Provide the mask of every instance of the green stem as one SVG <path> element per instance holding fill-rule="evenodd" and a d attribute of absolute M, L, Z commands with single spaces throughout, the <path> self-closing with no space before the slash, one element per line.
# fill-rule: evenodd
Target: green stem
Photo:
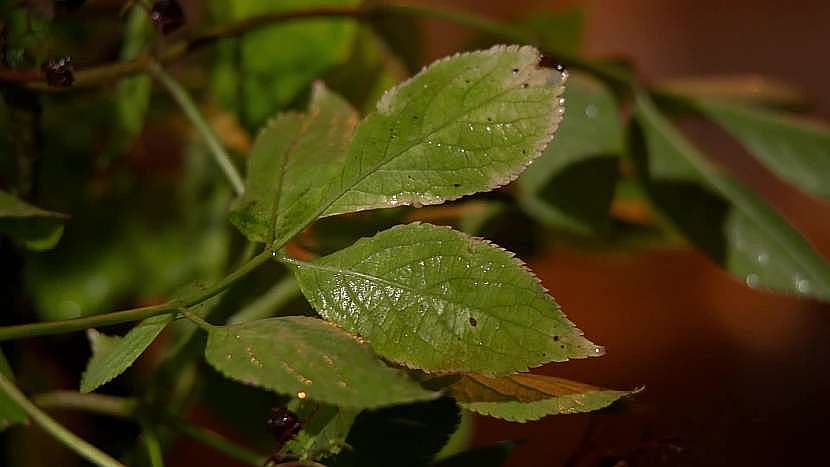
<path fill-rule="evenodd" d="M 289 273 L 264 294 L 229 318 L 228 323 L 233 324 L 267 318 L 274 315 L 276 311 L 280 309 L 300 294 L 300 289 L 295 279 Z"/>
<path fill-rule="evenodd" d="M 213 330 L 217 328 L 217 326 L 211 324 L 201 318 L 195 314 L 189 311 L 184 310 L 186 311 L 182 311 L 183 316 L 207 332 L 211 332 Z"/>
<path fill-rule="evenodd" d="M 68 430 L 46 414 L 30 401 L 4 376 L 0 373 L 0 389 L 8 395 L 12 401 L 25 411 L 33 421 L 67 447 L 94 464 L 103 467 L 125 467 L 125 466 Z"/>
<path fill-rule="evenodd" d="M 263 465 L 264 458 L 257 453 L 235 443 L 214 432 L 209 430 L 176 418 L 170 417 L 163 422 L 175 430 L 207 445 L 235 459 L 252 466 L 259 467 Z"/>
<path fill-rule="evenodd" d="M 167 313 L 173 313 L 197 304 L 214 296 L 268 260 L 272 257 L 270 250 L 265 250 L 214 285 L 202 291 L 190 299 L 181 301 L 172 301 L 164 304 L 121 311 L 67 320 L 53 321 L 14 326 L 0 327 L 0 341 L 28 337 L 66 333 L 145 319 L 150 317 Z"/>
<path fill-rule="evenodd" d="M 227 153 L 213 130 L 204 118 L 193 100 L 186 90 L 156 62 L 151 62 L 148 69 L 153 76 L 169 93 L 202 136 L 215 160 L 230 182 L 238 196 L 244 192 L 244 183 L 232 161 L 229 154 Z"/>
<path fill-rule="evenodd" d="M 129 418 L 133 416 L 138 406 L 137 400 L 128 398 L 96 394 L 87 394 L 71 391 L 53 391 L 36 395 L 32 397 L 33 402 L 39 406 L 49 409 L 59 409 L 78 410 L 120 418 Z"/>

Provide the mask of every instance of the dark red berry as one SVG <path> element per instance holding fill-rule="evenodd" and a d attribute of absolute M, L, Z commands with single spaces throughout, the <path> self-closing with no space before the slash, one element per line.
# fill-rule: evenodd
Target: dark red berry
<path fill-rule="evenodd" d="M 268 431 L 274 436 L 278 443 L 284 443 L 296 436 L 302 428 L 302 424 L 296 414 L 284 407 L 272 408 L 271 415 L 266 422 Z"/>
<path fill-rule="evenodd" d="M 74 68 L 70 57 L 60 57 L 62 58 L 53 59 L 48 61 L 42 66 L 42 70 L 46 78 L 47 84 L 52 87 L 70 87 L 74 81 Z"/>
<path fill-rule="evenodd" d="M 185 22 L 184 12 L 177 0 L 158 0 L 153 5 L 150 12 L 150 17 L 154 25 L 162 34 L 167 35 L 177 30 L 183 26 Z"/>

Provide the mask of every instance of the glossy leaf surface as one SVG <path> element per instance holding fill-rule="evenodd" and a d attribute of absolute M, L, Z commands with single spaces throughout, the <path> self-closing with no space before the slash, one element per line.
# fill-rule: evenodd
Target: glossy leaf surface
<path fill-rule="evenodd" d="M 539 67 L 540 53 L 532 47 L 496 46 L 489 50 L 460 54 L 435 62 L 410 80 L 388 91 L 378 103 L 376 112 L 371 114 L 358 126 L 342 173 L 331 182 L 323 216 L 385 207 L 437 204 L 466 195 L 499 187 L 513 180 L 541 153 L 553 136 L 561 119 L 562 107 L 560 100 L 565 76 L 553 70 Z"/>
<path fill-rule="evenodd" d="M 344 407 L 361 408 L 377 407 L 433 398 L 437 394 L 423 389 L 401 372 L 387 366 L 376 357 L 364 343 L 331 323 L 312 317 L 282 317 L 214 328 L 210 331 L 205 356 L 209 363 L 226 376 L 241 382 L 281 393 Z"/>
<path fill-rule="evenodd" d="M 235 205 L 229 218 L 251 241 L 268 242 L 274 240 L 274 231 L 289 230 L 296 225 L 295 217 L 302 217 L 319 206 L 325 185 L 322 181 L 327 180 L 340 171 L 351 137 L 352 131 L 358 120 L 357 114 L 347 103 L 318 84 L 314 89 L 310 107 L 306 113 L 285 113 L 274 118 L 259 132 L 249 159 L 245 192 Z"/>
<path fill-rule="evenodd" d="M 581 332 L 566 318 L 535 276 L 509 253 L 483 240 L 472 238 L 448 228 L 416 223 L 392 228 L 369 238 L 364 238 L 345 249 L 310 263 L 298 263 L 295 271 L 303 293 L 322 316 L 365 338 L 381 356 L 404 365 L 429 371 L 473 371 L 497 374 L 511 373 L 549 362 L 600 355 L 603 351 L 583 337 Z"/>

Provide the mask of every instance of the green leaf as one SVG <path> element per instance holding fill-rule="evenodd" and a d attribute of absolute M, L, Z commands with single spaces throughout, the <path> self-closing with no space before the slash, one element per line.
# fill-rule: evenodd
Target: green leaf
<path fill-rule="evenodd" d="M 634 148 L 634 156 L 647 158 L 639 161 L 641 171 L 647 178 L 649 197 L 686 237 L 701 248 L 733 275 L 745 281 L 747 285 L 830 300 L 830 266 L 796 230 L 763 200 L 714 166 L 676 130 L 644 94 L 637 98 L 635 115 L 641 128 L 644 148 Z"/>
<path fill-rule="evenodd" d="M 53 248 L 58 242 L 63 232 L 63 223 L 68 216 L 58 213 L 44 210 L 31 205 L 3 191 L 0 191 L 0 232 L 8 235 L 32 250 L 40 251 Z"/>
<path fill-rule="evenodd" d="M 28 422 L 28 418 L 24 410 L 17 405 L 5 392 L 0 391 L 0 433 L 11 425 Z M 14 378 L 11 368 L 2 351 L 0 351 L 0 374 L 13 382 Z"/>
<path fill-rule="evenodd" d="M 428 371 L 472 371 L 496 374 L 512 373 L 549 362 L 600 355 L 603 350 L 582 337 L 581 332 L 568 321 L 537 279 L 511 254 L 483 240 L 472 238 L 448 228 L 416 223 L 392 228 L 369 238 L 361 239 L 350 247 L 310 263 L 297 262 L 295 272 L 302 290 L 314 308 L 324 317 L 365 338 L 378 354 L 395 362 Z"/>
<path fill-rule="evenodd" d="M 251 128 L 258 128 L 272 115 L 292 102 L 308 87 L 312 80 L 347 58 L 356 27 L 353 20 L 338 18 L 314 18 L 288 22 L 259 28 L 246 34 L 235 42 L 236 51 L 228 51 L 224 59 L 232 61 L 235 71 L 224 69 L 224 86 L 228 89 L 223 100 L 233 108 L 238 108 L 243 122 Z M 266 0 L 232 0 L 218 3 L 214 9 L 218 20 L 229 22 L 236 21 L 262 14 L 327 6 L 338 7 L 354 6 L 359 4 L 359 0 L 285 0 L 278 2 Z M 238 91 L 238 95 L 233 96 L 231 90 Z"/>
<path fill-rule="evenodd" d="M 830 199 L 830 129 L 811 122 L 783 114 L 755 107 L 722 101 L 708 100 L 697 100 L 694 105 L 706 116 L 720 125 L 734 136 L 749 152 L 755 156 L 772 171 L 790 183 L 812 195 Z"/>
<path fill-rule="evenodd" d="M 93 354 L 82 377 L 80 391 L 86 393 L 91 392 L 117 377 L 133 364 L 136 360 L 174 318 L 172 314 L 166 314 L 145 319 L 131 330 L 123 337 L 114 336 L 110 337 L 93 330 L 88 331 L 93 350 Z"/>
<path fill-rule="evenodd" d="M 313 409 L 302 411 L 295 410 L 290 405 L 299 405 L 292 402 L 288 407 L 299 414 L 301 418 L 307 417 L 309 421 L 303 427 L 296 438 L 286 443 L 285 451 L 294 454 L 302 460 L 319 460 L 339 454 L 347 446 L 346 441 L 347 437 L 359 410 L 324 405 L 314 402 L 305 405 L 314 405 Z"/>
<path fill-rule="evenodd" d="M 449 387 L 449 392 L 463 408 L 485 415 L 516 422 L 524 422 L 539 419 L 549 415 L 587 412 L 602 409 L 623 397 L 633 393 L 629 391 L 608 390 L 559 378 L 525 373 L 521 373 L 498 378 L 494 378 L 482 375 L 467 374 Z"/>
<path fill-rule="evenodd" d="M 388 367 L 375 357 L 369 348 L 355 337 L 332 324 L 316 318 L 304 317 L 282 317 L 214 328 L 210 331 L 205 356 L 209 363 L 226 376 L 244 383 L 299 397 L 344 407 L 369 408 L 434 398 L 436 394 L 423 389 L 399 371 Z"/>
<path fill-rule="evenodd" d="M 435 455 L 444 446 L 459 422 L 460 412 L 456 403 L 450 398 L 442 398 L 433 401 L 411 404 L 364 412 L 358 416 L 347 439 L 349 448 L 325 464 L 334 467 L 385 467 L 392 465 L 399 467 L 416 467 L 428 465 Z"/>
<path fill-rule="evenodd" d="M 330 179 L 338 172 L 342 165 L 353 130 L 358 120 L 357 114 L 347 103 L 318 84 L 314 89 L 309 110 L 306 114 L 291 113 L 281 114 L 266 125 L 257 136 L 248 164 L 245 194 L 237 202 L 230 213 L 230 220 L 252 241 L 273 242 L 275 227 L 279 232 L 292 228 L 296 223 L 293 219 L 315 209 L 320 204 L 325 185 L 321 181 Z"/>
<path fill-rule="evenodd" d="M 604 233 L 610 229 L 610 208 L 619 174 L 618 167 L 618 157 L 624 150 L 622 125 L 616 100 L 609 90 L 596 82 L 581 75 L 575 75 L 569 80 L 565 95 L 567 113 L 556 138 L 547 148 L 542 156 L 518 179 L 519 201 L 523 209 L 541 223 L 584 235 Z"/>
<path fill-rule="evenodd" d="M 488 50 L 461 54 L 435 62 L 410 80 L 388 91 L 378 103 L 376 112 L 371 114 L 358 126 L 342 173 L 329 183 L 327 202 L 320 211 L 326 216 L 371 209 L 407 205 L 419 206 L 440 203 L 467 195 L 500 187 L 515 179 L 541 152 L 552 138 L 561 119 L 562 109 L 560 99 L 566 75 L 539 66 L 540 53 L 532 47 L 497 46 Z"/>
<path fill-rule="evenodd" d="M 517 447 L 517 443 L 510 441 L 504 441 L 498 443 L 473 449 L 456 454 L 433 464 L 432 467 L 499 467 L 505 464 L 512 450 Z"/>

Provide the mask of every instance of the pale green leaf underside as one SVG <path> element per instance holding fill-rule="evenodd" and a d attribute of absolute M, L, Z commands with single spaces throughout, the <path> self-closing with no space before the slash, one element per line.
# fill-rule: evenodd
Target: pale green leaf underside
<path fill-rule="evenodd" d="M 367 346 L 335 325 L 316 318 L 304 317 L 281 317 L 215 328 L 210 331 L 205 355 L 208 362 L 227 377 L 252 385 L 294 396 L 304 392 L 309 399 L 343 407 L 360 408 L 372 408 L 434 398 L 436 394 L 422 388 L 400 371 L 387 366 L 377 358 Z"/>
<path fill-rule="evenodd" d="M 0 191 L 0 233 L 4 233 L 25 245 L 29 249 L 38 251 L 53 248 L 59 240 L 63 232 L 63 224 L 67 216 L 63 214 L 44 210 L 29 204 L 4 191 Z"/>
<path fill-rule="evenodd" d="M 563 109 L 560 99 L 566 76 L 553 70 L 539 67 L 540 53 L 532 47 L 497 46 L 488 50 L 460 54 L 435 62 L 410 80 L 387 92 L 377 105 L 377 111 L 369 115 L 358 127 L 342 173 L 333 180 L 328 192 L 331 204 L 325 208 L 324 216 L 392 206 L 435 204 L 505 185 L 517 177 L 533 159 L 539 156 L 556 131 Z"/>
<path fill-rule="evenodd" d="M 300 221 L 323 202 L 321 198 L 325 184 L 320 182 L 330 178 L 340 171 L 354 127 L 358 120 L 356 112 L 344 101 L 324 88 L 320 83 L 314 89 L 309 110 L 305 113 L 284 113 L 271 120 L 258 134 L 248 163 L 245 192 L 232 209 L 229 218 L 251 241 L 270 242 L 274 239 L 274 230 L 292 229 L 297 223 L 296 217 L 300 217 Z"/>
<path fill-rule="evenodd" d="M 700 182 L 705 188 L 723 198 L 729 205 L 723 225 L 712 225 L 712 236 L 722 236 L 723 246 L 721 256 L 715 258 L 726 270 L 751 286 L 810 296 L 830 301 L 830 266 L 792 226 L 763 200 L 715 167 L 668 122 L 645 96 L 638 98 L 636 114 L 643 129 L 653 179 L 661 180 L 668 171 L 655 171 L 654 167 L 682 167 L 671 180 Z M 687 172 L 688 178 L 679 175 Z"/>
<path fill-rule="evenodd" d="M 707 100 L 698 100 L 696 105 L 706 116 L 722 126 L 744 145 L 746 149 L 774 172 L 800 189 L 819 197 L 830 198 L 830 129 L 775 112 L 741 104 Z"/>
<path fill-rule="evenodd" d="M 81 392 L 91 392 L 112 380 L 127 370 L 173 319 L 173 315 L 161 315 L 145 319 L 122 337 L 116 336 L 106 336 L 91 329 L 89 334 L 93 350 L 93 354 L 82 377 L 80 388 Z"/>
<path fill-rule="evenodd" d="M 511 254 L 485 241 L 472 238 L 448 228 L 416 223 L 392 228 L 311 263 L 298 263 L 295 271 L 303 293 L 322 316 L 365 338 L 378 354 L 395 362 L 428 371 L 474 371 L 491 374 L 507 374 L 549 362 L 601 355 L 602 349 L 588 341 L 564 315 L 536 278 Z"/>
<path fill-rule="evenodd" d="M 2 391 L 0 391 L 0 432 L 12 425 L 26 422 L 28 418 L 23 410 Z M 0 350 L 0 373 L 9 380 L 13 380 L 13 374 L 11 368 L 2 352 Z"/>
<path fill-rule="evenodd" d="M 604 389 L 555 377 L 529 374 L 517 374 L 499 378 L 491 378 L 480 375 L 466 375 L 450 387 L 450 392 L 464 409 L 485 415 L 516 422 L 524 422 L 539 419 L 549 415 L 580 413 L 598 410 L 606 407 L 623 397 L 633 393 L 629 391 L 620 391 Z"/>

